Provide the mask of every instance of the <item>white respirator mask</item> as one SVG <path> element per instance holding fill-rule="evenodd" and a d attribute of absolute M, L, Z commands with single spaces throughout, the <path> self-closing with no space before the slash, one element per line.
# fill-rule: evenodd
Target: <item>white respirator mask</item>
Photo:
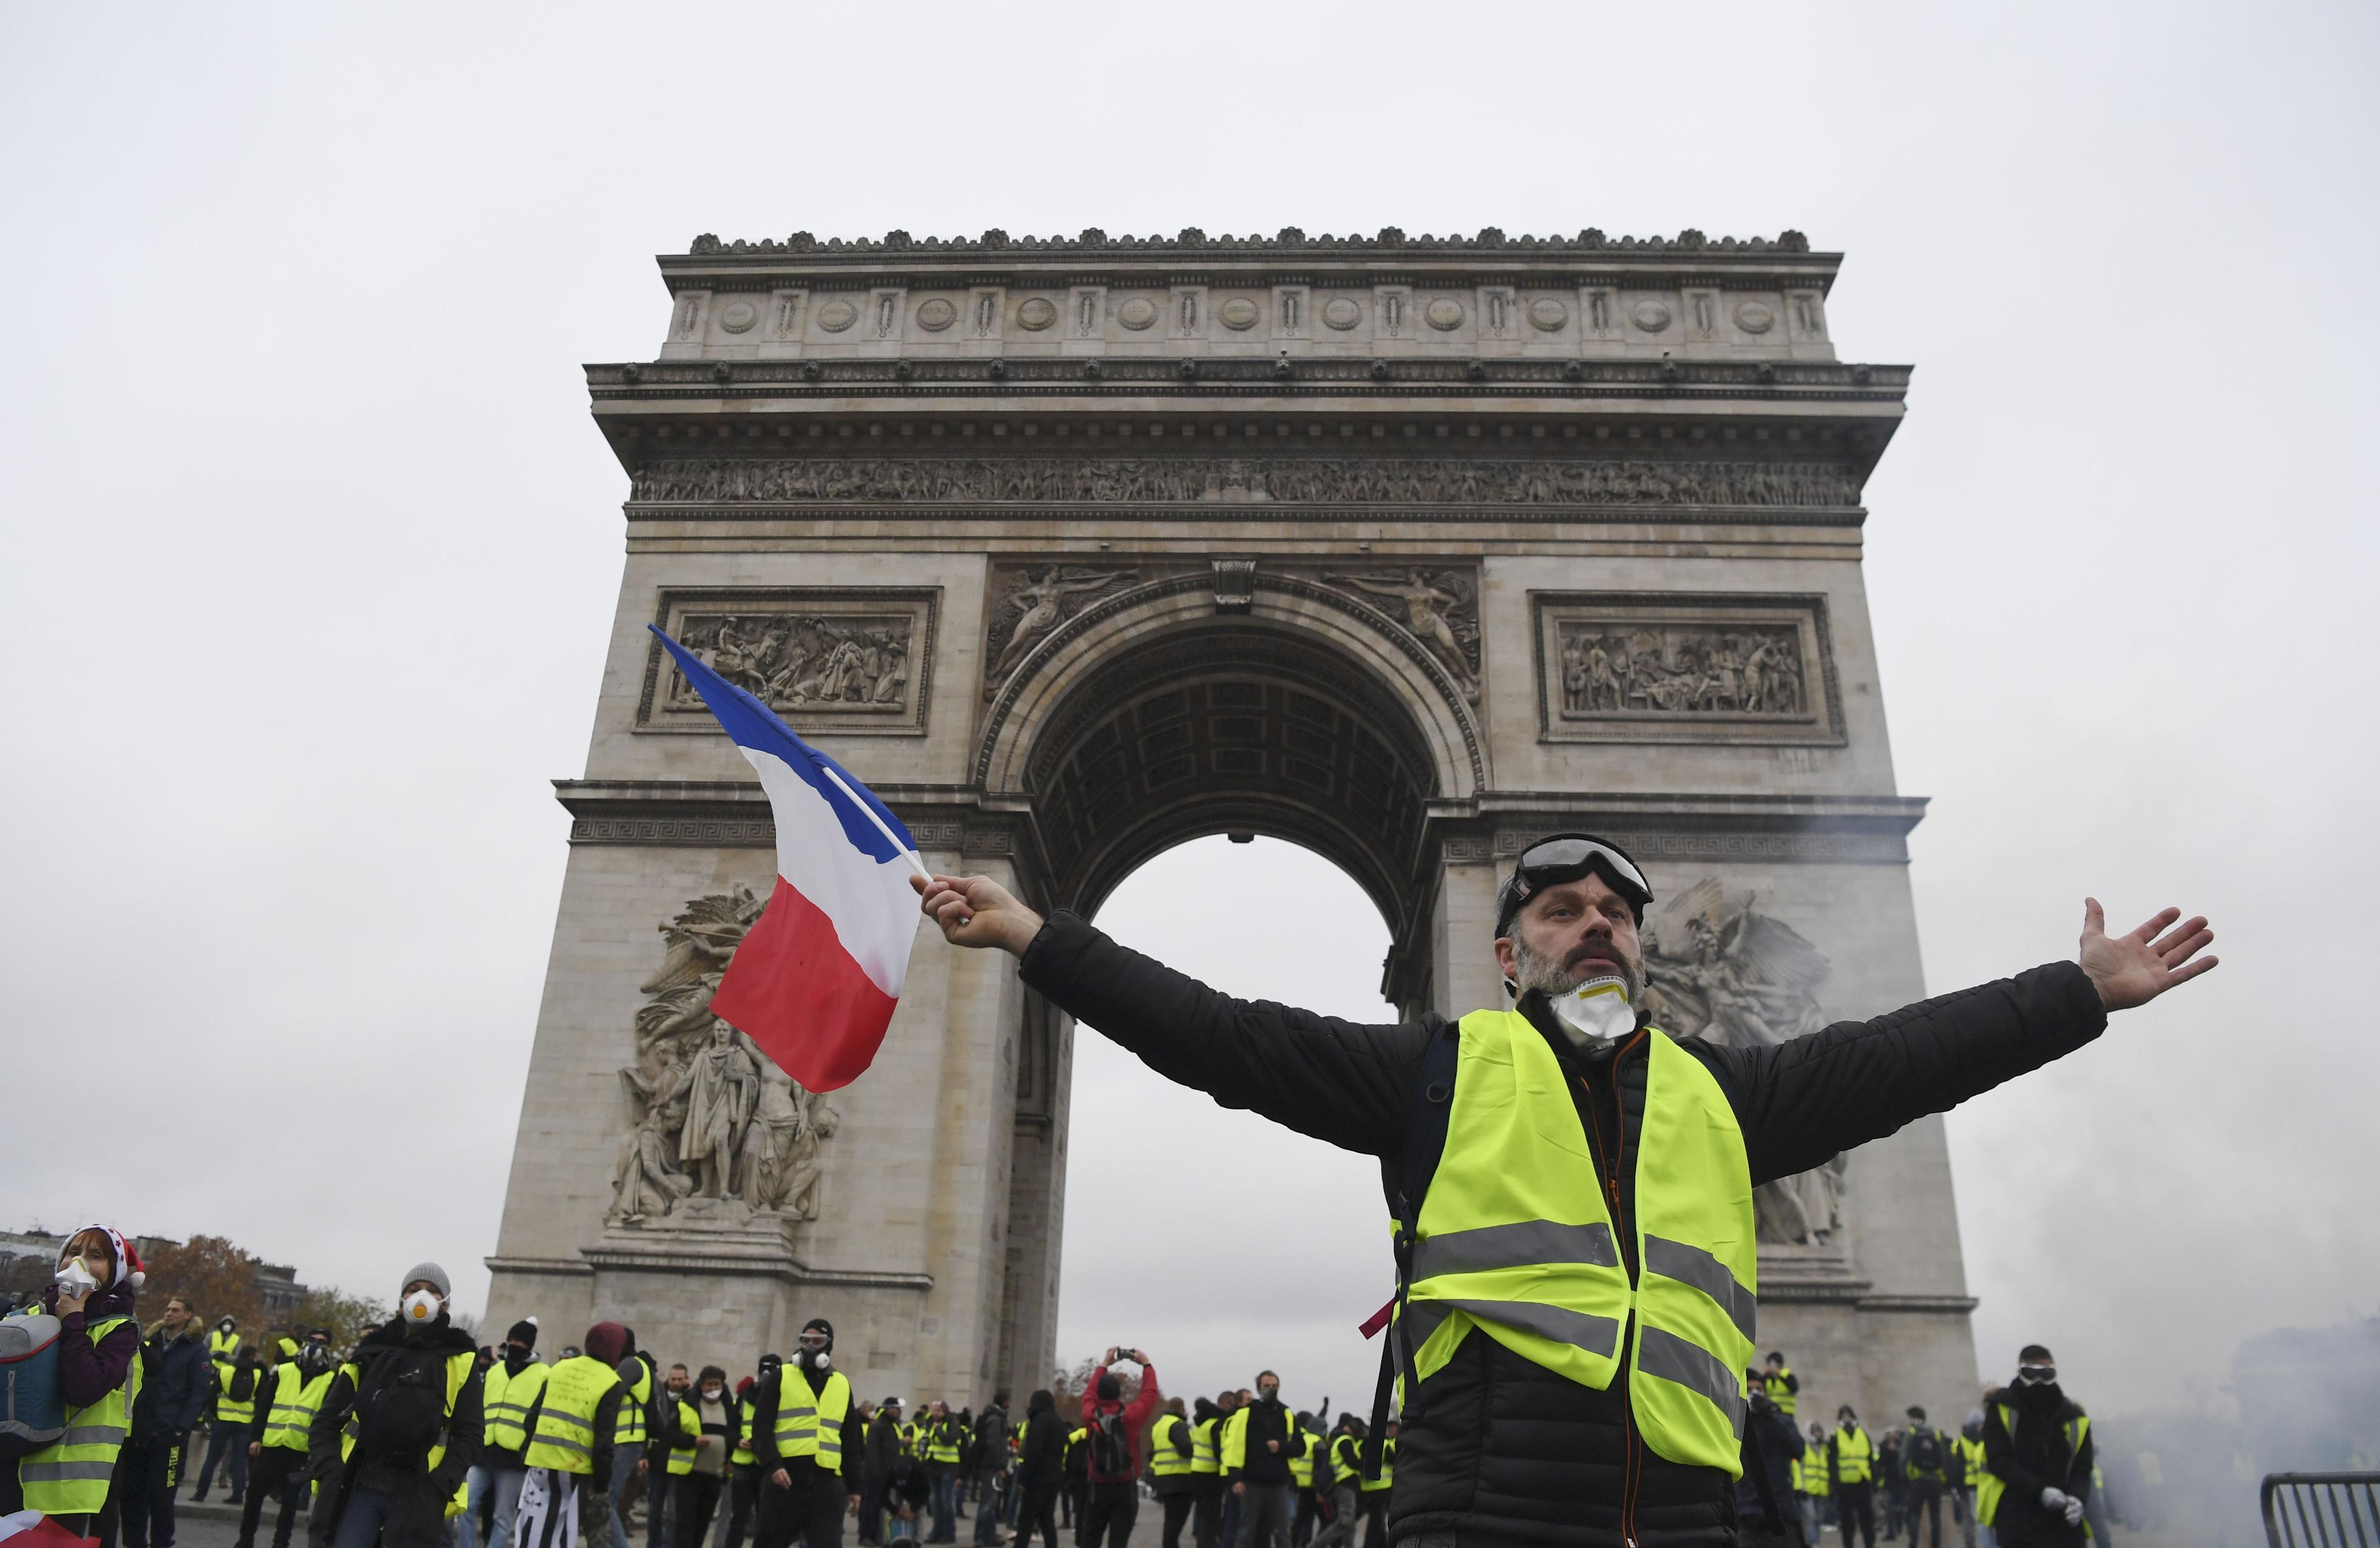
<path fill-rule="evenodd" d="M 61 1293 L 72 1297 L 87 1296 L 98 1288 L 98 1282 L 81 1258 L 77 1256 L 55 1273 L 55 1280 Z"/>
<path fill-rule="evenodd" d="M 1549 997 L 1551 1007 L 1565 1028 L 1572 1034 L 1572 1044 L 1584 1049 L 1599 1046 L 1635 1030 L 1635 1015 L 1625 981 L 1615 975 L 1593 977 L 1563 995 Z"/>
<path fill-rule="evenodd" d="M 428 1324 L 434 1320 L 440 1309 L 441 1300 L 434 1292 L 428 1290 L 416 1290 L 405 1296 L 402 1302 L 403 1313 L 408 1324 Z"/>

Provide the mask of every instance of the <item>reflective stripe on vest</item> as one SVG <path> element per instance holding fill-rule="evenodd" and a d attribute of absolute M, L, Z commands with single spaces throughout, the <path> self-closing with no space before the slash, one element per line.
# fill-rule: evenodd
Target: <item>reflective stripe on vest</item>
<path fill-rule="evenodd" d="M 269 1403 L 261 1445 L 303 1452 L 309 1449 L 311 1425 L 335 1371 L 324 1370 L 309 1382 L 294 1361 L 285 1361 L 276 1369 L 273 1391 Z"/>
<path fill-rule="evenodd" d="M 956 1420 L 947 1417 L 930 1425 L 928 1440 L 928 1461 L 938 1465 L 955 1466 L 960 1460 L 959 1433 Z"/>
<path fill-rule="evenodd" d="M 526 1441 L 525 1424 L 550 1375 L 550 1367 L 533 1361 L 524 1365 L 517 1374 L 511 1373 L 501 1360 L 489 1368 L 482 1381 L 483 1439 L 487 1445 L 511 1451 L 520 1451 Z"/>
<path fill-rule="evenodd" d="M 1303 1432 L 1296 1432 L 1293 1438 L 1304 1443 L 1300 1450 L 1290 1457 L 1288 1464 L 1293 1481 L 1299 1489 L 1310 1488 L 1313 1482 L 1315 1462 L 1318 1444 L 1314 1437 Z"/>
<path fill-rule="evenodd" d="M 1667 1459 L 1741 1475 L 1740 1443 L 1747 1405 L 1743 1374 L 1754 1348 L 1756 1250 L 1748 1163 L 1739 1125 L 1721 1088 L 1704 1065 L 1658 1029 L 1645 1029 L 1645 1111 L 1635 1168 L 1637 1283 L 1631 1284 L 1594 1171 L 1590 1148 L 1560 1064 L 1544 1038 L 1521 1012 L 1484 1010 L 1463 1016 L 1446 1146 L 1419 1215 L 1407 1314 L 1399 1320 L 1422 1380 L 1445 1366 L 1473 1326 L 1539 1366 L 1596 1390 L 1608 1389 L 1619 1369 L 1622 1329 L 1634 1328 L 1628 1357 L 1637 1378 L 1628 1382 L 1633 1417 L 1649 1446 Z"/>
<path fill-rule="evenodd" d="M 597 1412 L 603 1397 L 620 1384 L 615 1368 L 583 1354 L 551 1366 L 542 1388 L 535 1430 L 523 1452 L 524 1464 L 583 1475 L 590 1473 Z"/>
<path fill-rule="evenodd" d="M 1220 1473 L 1220 1457 L 1216 1433 L 1220 1421 L 1216 1418 L 1209 1418 L 1199 1421 L 1191 1428 L 1193 1445 L 1190 1469 L 1193 1473 L 1212 1475 Z"/>
<path fill-rule="evenodd" d="M 1181 1452 L 1176 1442 L 1176 1432 L 1186 1423 L 1181 1416 L 1168 1413 L 1160 1415 L 1150 1431 L 1149 1465 L 1152 1475 L 1160 1478 L 1187 1475 L 1192 1469 L 1192 1459 Z"/>
<path fill-rule="evenodd" d="M 647 1411 L 652 1397 L 652 1370 L 639 1359 L 638 1362 L 640 1373 L 636 1382 L 629 1385 L 619 1410 L 614 1438 L 615 1445 L 642 1446 L 648 1436 Z"/>
<path fill-rule="evenodd" d="M 670 1475 L 684 1476 L 691 1473 L 699 1445 L 700 1421 L 698 1411 L 690 1401 L 680 1399 L 675 1402 L 677 1429 L 695 1437 L 692 1441 L 673 1444 L 665 1467 Z"/>
<path fill-rule="evenodd" d="M 1840 1431 L 1830 1438 L 1829 1446 L 1835 1457 L 1835 1475 L 1838 1481 L 1846 1484 L 1870 1481 L 1874 1445 L 1863 1431 Z"/>
<path fill-rule="evenodd" d="M 1341 1484 L 1360 1478 L 1361 1444 L 1353 1434 L 1342 1434 L 1332 1442 L 1329 1454 L 1332 1483 Z"/>
<path fill-rule="evenodd" d="M 230 1385 L 239 1370 L 236 1365 L 222 1374 L 222 1386 L 216 1397 L 214 1416 L 217 1422 L 244 1428 L 252 1422 L 264 1381 L 263 1373 L 250 1368 L 251 1384 L 249 1397 L 236 1400 L 230 1394 Z"/>
<path fill-rule="evenodd" d="M 1985 1469 L 1976 1480 L 1976 1521 L 1982 1525 L 1992 1525 L 1996 1520 L 1998 1506 L 2005 1489 L 2005 1481 Z M 2070 1459 L 2077 1452 L 2089 1429 L 2089 1417 L 2084 1415 L 2065 1422 L 2063 1428 L 2068 1440 Z M 2013 1446 L 2016 1430 L 2017 1412 L 2010 1405 L 1995 1403 L 1994 1407 Z M 1979 1459 L 1983 1451 L 1982 1443 L 1976 1442 Z"/>
<path fill-rule="evenodd" d="M 110 1481 L 128 1429 L 128 1419 L 141 1385 L 142 1361 L 136 1349 L 124 1383 L 88 1406 L 66 1412 L 64 1433 L 53 1443 L 26 1456 L 17 1466 L 24 1508 L 53 1516 L 87 1515 L 99 1513 L 107 1502 Z M 129 1321 L 122 1315 L 103 1319 L 85 1330 L 95 1348 L 112 1329 Z"/>
<path fill-rule="evenodd" d="M 429 1451 L 425 1467 L 433 1471 L 442 1462 L 447 1448 L 448 1430 L 460 1391 L 476 1372 L 477 1349 L 466 1348 L 446 1358 L 443 1403 L 439 1439 Z M 351 1361 L 340 1368 L 351 1382 L 347 1414 L 342 1429 L 340 1456 L 343 1463 L 350 1458 L 359 1437 L 360 1417 L 353 1403 L 360 1389 L 362 1378 L 358 1365 Z"/>
<path fill-rule="evenodd" d="M 777 1419 L 772 1432 L 776 1453 L 782 1458 L 811 1455 L 820 1468 L 839 1474 L 842 1470 L 842 1432 L 851 1401 L 851 1388 L 843 1372 L 832 1372 L 822 1388 L 814 1391 L 800 1370 L 791 1363 L 780 1367 Z"/>

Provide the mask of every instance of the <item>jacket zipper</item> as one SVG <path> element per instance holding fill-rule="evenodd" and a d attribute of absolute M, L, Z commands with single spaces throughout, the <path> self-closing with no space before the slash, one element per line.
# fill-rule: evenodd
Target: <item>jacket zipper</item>
<path fill-rule="evenodd" d="M 1623 1488 L 1621 1529 L 1625 1548 L 1637 1548 L 1634 1510 L 1642 1472 L 1642 1442 L 1633 1421 L 1633 1397 L 1628 1343 L 1633 1334 L 1635 1312 L 1633 1303 L 1622 1329 L 1616 1378 L 1621 1385 L 1621 1415 L 1623 1446 Z M 1597 1119 L 1593 1138 L 1603 1172 L 1613 1228 L 1615 1249 L 1621 1252 L 1624 1266 L 1629 1260 L 1622 1240 L 1627 1222 L 1621 1202 L 1617 1173 L 1620 1155 L 1624 1155 L 1625 1131 L 1624 1094 L 1621 1089 L 1621 1070 L 1625 1059 L 1645 1035 L 1642 1028 L 1614 1055 L 1610 1066 L 1617 1131 L 1613 1154 L 1604 1155 Z M 1592 1119 L 1597 1111 L 1591 1083 L 1581 1078 L 1589 1096 L 1588 1112 Z M 1637 1281 L 1631 1272 L 1631 1287 L 1633 1292 Z"/>

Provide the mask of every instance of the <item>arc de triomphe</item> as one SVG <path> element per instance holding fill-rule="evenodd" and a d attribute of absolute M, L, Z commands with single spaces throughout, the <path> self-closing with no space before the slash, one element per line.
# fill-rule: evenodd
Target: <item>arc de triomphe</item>
<path fill-rule="evenodd" d="M 823 1097 L 795 1089 L 706 1010 L 718 971 L 770 889 L 772 830 L 759 788 L 645 631 L 657 621 L 855 769 L 902 813 L 936 869 L 987 869 L 1042 903 L 1089 912 L 1139 863 L 1193 836 L 1264 833 L 1308 846 L 1347 869 L 1390 923 L 1383 992 L 1406 1011 L 1500 1003 L 1488 941 L 1497 872 L 1527 835 L 1578 825 L 1620 837 L 1651 867 L 1663 899 L 1647 922 L 1663 1025 L 1743 1041 L 1886 1010 L 1922 994 L 1903 841 L 1924 804 L 1895 792 L 1861 568 L 1862 487 L 1901 417 L 1909 368 L 1839 362 L 1825 315 L 1840 257 L 1778 240 L 1305 236 L 1152 237 L 697 241 L 660 263 L 672 305 L 658 360 L 587 368 L 595 425 L 628 477 L 625 566 L 585 778 L 559 781 L 572 847 L 496 1255 L 491 1326 L 535 1311 L 555 1330 L 613 1315 L 670 1357 L 742 1369 L 823 1313 L 862 1387 L 970 1397 L 1037 1385 L 1052 1365 L 1072 1026 L 1018 986 L 1006 958 L 923 946 L 875 1070 Z M 1762 1345 L 1792 1350 L 1818 1410 L 1917 1400 L 1964 1412 L 1975 1375 L 1944 1137 L 1933 1119 L 1762 1194 Z"/>

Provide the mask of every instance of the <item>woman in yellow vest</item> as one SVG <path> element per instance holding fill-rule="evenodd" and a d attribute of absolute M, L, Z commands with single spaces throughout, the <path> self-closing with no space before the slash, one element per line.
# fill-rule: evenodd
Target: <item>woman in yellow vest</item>
<path fill-rule="evenodd" d="M 57 1377 L 65 1414 L 60 1438 L 0 1469 L 0 1517 L 30 1508 L 54 1518 L 79 1536 L 97 1536 L 118 1457 L 124 1448 L 141 1380 L 140 1330 L 133 1315 L 137 1290 L 144 1276 L 130 1243 L 111 1228 L 94 1225 L 73 1233 L 63 1243 L 52 1283 L 41 1291 L 41 1312 L 59 1320 Z"/>
<path fill-rule="evenodd" d="M 247 1448 L 251 1459 L 249 1483 L 235 1548 L 253 1548 L 264 1503 L 272 1499 L 278 1506 L 273 1548 L 288 1548 L 297 1520 L 308 1503 L 311 1484 L 307 1473 L 311 1424 L 338 1366 L 326 1330 L 316 1329 L 302 1342 L 282 1339 L 283 1355 L 263 1389 Z"/>
<path fill-rule="evenodd" d="M 1381 1159 L 1397 1287 L 1376 1409 L 1385 1421 L 1398 1382 L 1417 1445 L 1391 1503 L 1392 1532 L 1532 1539 L 1548 1548 L 1624 1540 L 1657 1548 L 1707 1542 L 1714 1506 L 1737 1476 L 1757 1286 L 1753 1186 L 1801 1173 L 2088 1044 L 2114 1010 L 2142 1004 L 2213 967 L 2207 922 L 2168 911 L 2114 938 L 2096 902 L 2086 903 L 2078 960 L 2050 963 L 1970 993 L 1801 1034 L 1760 1021 L 1757 1006 L 1708 997 L 1683 1036 L 1650 1023 L 1642 930 L 1654 889 L 1623 848 L 1589 833 L 1559 832 L 1524 845 L 1495 898 L 1490 949 L 1511 1004 L 1371 1026 L 1220 993 L 1115 943 L 1076 914 L 1040 915 L 989 876 L 914 877 L 923 910 L 952 944 L 1014 953 L 1024 986 L 1172 1079 L 1329 1143 Z M 1481 916 L 1479 889 L 1438 873 L 1434 859 L 1417 896 L 1380 901 L 1418 919 Z M 1484 979 L 1487 961 L 1441 961 L 1439 986 Z M 1731 934 L 1710 949 L 1748 949 Z M 1522 1414 L 1531 1441 L 1510 1442 Z"/>
<path fill-rule="evenodd" d="M 463 1509 L 465 1481 L 482 1444 L 481 1385 L 476 1375 L 477 1351 L 470 1335 L 452 1325 L 448 1312 L 449 1279 L 441 1266 L 425 1261 L 407 1272 L 401 1282 L 398 1314 L 360 1339 L 352 1358 L 334 1373 L 310 1430 L 310 1449 L 320 1461 L 315 1542 L 329 1548 L 445 1548 L 445 1518 Z"/>

